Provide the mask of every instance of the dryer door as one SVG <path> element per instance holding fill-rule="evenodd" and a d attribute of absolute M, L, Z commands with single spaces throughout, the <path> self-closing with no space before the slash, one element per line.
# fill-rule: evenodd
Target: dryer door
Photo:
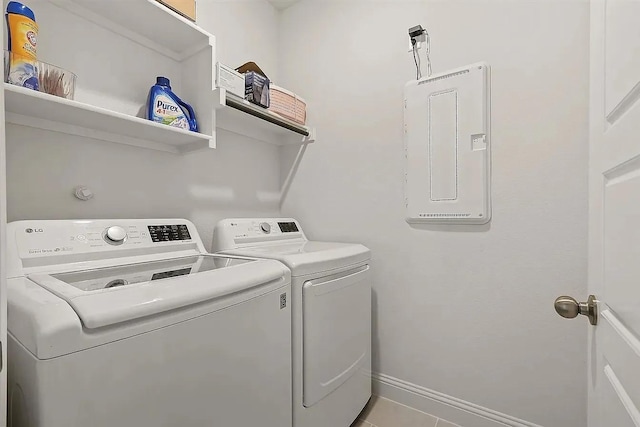
<path fill-rule="evenodd" d="M 370 376 L 371 362 L 371 287 L 369 266 L 366 265 L 346 272 L 309 281 L 303 285 L 303 403 L 305 407 L 311 407 L 356 374 Z"/>

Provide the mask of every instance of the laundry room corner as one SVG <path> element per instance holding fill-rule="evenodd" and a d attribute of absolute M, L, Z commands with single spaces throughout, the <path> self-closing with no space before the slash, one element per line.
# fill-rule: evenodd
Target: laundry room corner
<path fill-rule="evenodd" d="M 586 425 L 586 334 L 582 325 L 562 321 L 553 314 L 552 299 L 561 294 L 585 295 L 587 279 L 587 216 L 589 9 L 588 1 L 524 2 L 503 0 L 407 1 L 302 1 L 283 11 L 280 38 L 280 76 L 293 90 L 307 95 L 310 116 L 321 130 L 321 144 L 311 144 L 306 150 L 282 204 L 282 214 L 300 219 L 310 236 L 364 244 L 372 249 L 374 390 L 382 396 L 466 426 L 512 426 L 582 427 Z M 410 225 L 405 222 L 403 119 L 403 87 L 417 76 L 406 30 L 419 24 L 428 29 L 431 43 L 430 57 L 434 75 L 485 60 L 491 67 L 492 221 L 484 225 Z M 283 164 L 292 164 L 299 150 L 290 148 L 282 154 Z"/>

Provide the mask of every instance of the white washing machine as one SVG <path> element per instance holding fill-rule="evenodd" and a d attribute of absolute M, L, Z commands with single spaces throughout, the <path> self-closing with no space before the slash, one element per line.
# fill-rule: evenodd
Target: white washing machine
<path fill-rule="evenodd" d="M 207 254 L 193 224 L 183 219 L 160 220 L 19 221 L 8 225 L 8 331 L 9 427 L 204 427 L 291 426 L 291 315 L 289 270 L 279 262 Z"/>
<path fill-rule="evenodd" d="M 348 427 L 357 417 L 371 396 L 371 311 L 370 250 L 363 245 L 309 241 L 296 219 L 229 219 L 219 222 L 214 231 L 213 251 L 225 254 L 279 260 L 292 270 L 293 386 L 293 427 Z"/>

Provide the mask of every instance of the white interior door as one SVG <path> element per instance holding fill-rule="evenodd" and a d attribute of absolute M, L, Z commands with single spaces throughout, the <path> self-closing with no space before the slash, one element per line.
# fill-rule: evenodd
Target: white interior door
<path fill-rule="evenodd" d="M 589 289 L 598 299 L 599 318 L 597 326 L 590 328 L 589 413 L 589 427 L 640 427 L 640 141 L 640 0 L 592 0 L 591 6 L 590 133 L 590 214 Z"/>

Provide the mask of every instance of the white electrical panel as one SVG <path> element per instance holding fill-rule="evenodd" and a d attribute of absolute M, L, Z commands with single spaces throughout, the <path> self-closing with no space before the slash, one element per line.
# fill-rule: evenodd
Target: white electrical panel
<path fill-rule="evenodd" d="M 490 184 L 490 67 L 484 63 L 478 63 L 441 74 L 409 82 L 405 87 L 404 129 L 406 156 L 406 174 L 405 193 L 408 223 L 446 223 L 485 224 L 491 219 Z"/>

